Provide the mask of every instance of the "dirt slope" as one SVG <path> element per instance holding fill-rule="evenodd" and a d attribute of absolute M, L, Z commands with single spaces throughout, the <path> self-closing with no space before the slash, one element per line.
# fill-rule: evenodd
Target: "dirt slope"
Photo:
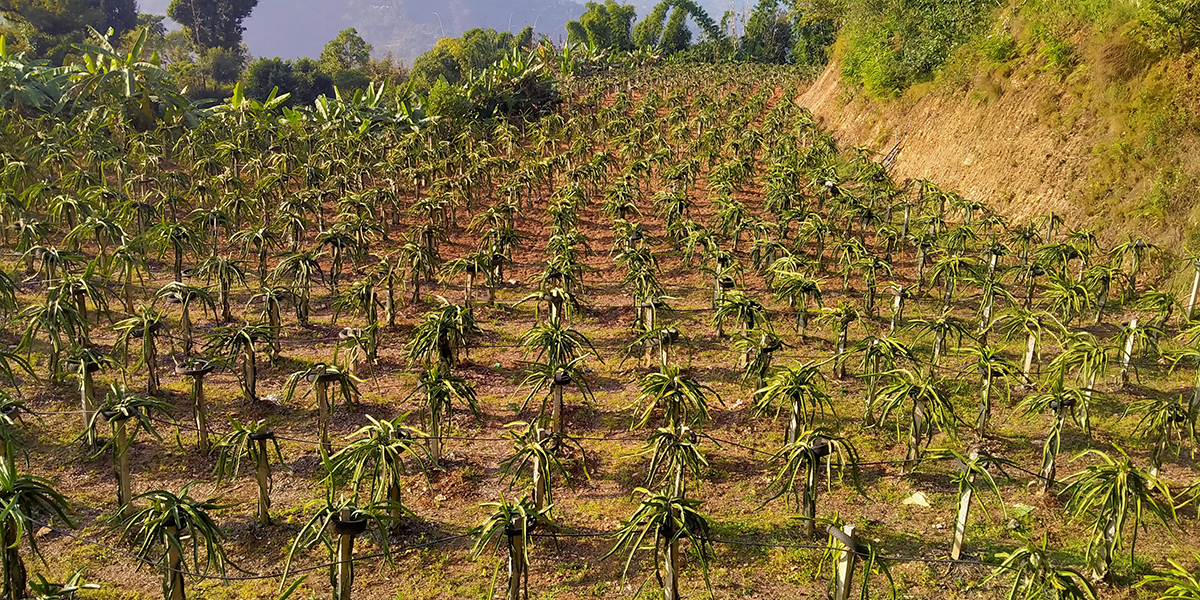
<path fill-rule="evenodd" d="M 1089 184 L 1087 176 L 1093 157 L 1092 148 L 1116 135 L 1107 124 L 1085 113 L 1063 118 L 1070 110 L 1059 86 L 1043 77 L 1005 79 L 1002 87 L 991 81 L 975 81 L 966 89 L 928 93 L 918 99 L 903 98 L 885 102 L 872 101 L 847 89 L 839 77 L 840 65 L 831 62 L 801 100 L 836 137 L 842 147 L 865 146 L 885 156 L 899 143 L 900 149 L 891 171 L 895 179 L 929 179 L 972 200 L 984 201 L 1015 222 L 1052 211 L 1065 216 L 1068 225 L 1105 228 L 1081 199 Z"/>

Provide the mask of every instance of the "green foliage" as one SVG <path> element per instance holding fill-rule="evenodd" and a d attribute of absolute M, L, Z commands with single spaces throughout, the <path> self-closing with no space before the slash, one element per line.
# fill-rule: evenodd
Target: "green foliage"
<path fill-rule="evenodd" d="M 369 63 L 372 50 L 372 45 L 366 42 L 353 27 L 339 32 L 336 37 L 326 44 L 318 60 L 318 64 L 322 70 L 328 73 L 336 73 L 343 70 L 356 69 L 361 69 Z"/>
<path fill-rule="evenodd" d="M 335 486 L 349 485 L 357 503 L 360 489 L 367 483 L 369 503 L 375 504 L 389 501 L 398 504 L 403 475 L 407 474 L 406 457 L 428 476 L 425 465 L 427 461 L 432 462 L 428 450 L 420 441 L 424 434 L 401 423 L 407 415 L 391 420 L 379 420 L 367 414 L 370 424 L 361 428 L 351 436 L 352 440 L 329 459 L 329 479 Z"/>
<path fill-rule="evenodd" d="M 1200 575 L 1188 570 L 1175 560 L 1168 559 L 1171 568 L 1165 570 L 1163 574 L 1147 575 L 1135 587 L 1166 585 L 1170 586 L 1159 596 L 1159 600 L 1193 600 L 1200 597 Z M 1200 556 L 1193 554 L 1193 561 L 1200 561 Z"/>
<path fill-rule="evenodd" d="M 68 55 L 77 53 L 73 46 L 86 42 L 89 37 L 89 27 L 106 33 L 111 27 L 113 34 L 107 38 L 115 42 L 138 25 L 137 0 L 5 0 L 0 3 L 0 14 L 4 21 L 0 26 L 0 33 L 12 33 L 19 48 L 27 50 L 35 56 L 48 59 L 54 65 L 61 64 Z"/>
<path fill-rule="evenodd" d="M 1114 554 L 1124 545 L 1126 524 L 1132 524 L 1133 537 L 1130 544 L 1130 555 L 1133 559 L 1138 531 L 1146 528 L 1146 518 L 1152 516 L 1172 535 L 1178 520 L 1168 484 L 1154 475 L 1135 466 L 1129 457 L 1123 453 L 1117 458 L 1098 450 L 1089 450 L 1079 456 L 1091 456 L 1100 460 L 1099 464 L 1091 465 L 1072 476 L 1072 482 L 1062 493 L 1068 497 L 1066 508 L 1074 518 L 1087 517 L 1090 522 L 1090 535 L 1088 543 L 1088 558 L 1096 577 L 1106 576 Z"/>
<path fill-rule="evenodd" d="M 567 22 L 568 44 L 581 44 L 594 49 L 607 49 L 627 51 L 633 48 L 632 29 L 636 14 L 635 6 L 628 4 L 621 4 L 612 0 L 606 0 L 603 4 L 589 1 L 585 6 L 586 10 L 579 20 Z"/>
<path fill-rule="evenodd" d="M 664 422 L 668 424 L 688 422 L 694 424 L 702 424 L 710 419 L 707 394 L 717 395 L 711 388 L 684 374 L 679 366 L 672 364 L 663 368 L 661 372 L 651 372 L 644 376 L 639 383 L 641 394 L 635 403 L 639 410 L 635 412 L 635 418 L 631 428 L 638 428 L 647 426 L 655 408 L 661 406 L 664 410 Z"/>
<path fill-rule="evenodd" d="M 445 78 L 439 78 L 428 91 L 425 107 L 430 114 L 453 120 L 461 120 L 470 116 L 472 112 L 472 105 L 463 88 L 453 84 Z"/>
<path fill-rule="evenodd" d="M 517 50 L 529 48 L 532 43 L 533 28 L 527 28 L 516 35 L 506 31 L 498 32 L 492 29 L 475 28 L 464 32 L 460 38 L 441 38 L 431 49 L 414 60 L 410 77 L 418 91 L 431 90 L 441 78 L 450 84 L 457 84 L 469 77 L 472 72 L 481 72 Z"/>
<path fill-rule="evenodd" d="M 624 521 L 617 533 L 617 541 L 605 557 L 621 554 L 626 557 L 622 574 L 623 578 L 627 577 L 632 563 L 639 550 L 648 550 L 654 553 L 653 563 L 657 580 L 662 581 L 661 575 L 663 556 L 667 548 L 681 540 L 689 540 L 697 550 L 706 585 L 710 590 L 708 550 L 711 543 L 709 539 L 710 520 L 698 511 L 703 502 L 661 493 L 656 494 L 644 488 L 636 488 L 633 493 L 644 498 L 630 518 Z M 633 596 L 640 596 L 641 587 Z"/>
<path fill-rule="evenodd" d="M 182 582 L 182 578 L 171 577 L 168 550 L 175 549 L 182 560 L 181 566 L 190 571 L 223 575 L 232 564 L 226 554 L 224 545 L 227 535 L 214 519 L 215 513 L 230 506 L 221 504 L 214 498 L 202 500 L 193 498 L 190 493 L 193 483 L 188 483 L 180 491 L 152 490 L 136 495 L 130 504 L 145 503 L 144 507 L 113 521 L 113 529 L 120 532 L 119 543 L 130 542 L 133 546 L 140 565 L 160 563 L 164 573 L 163 586 L 164 598 L 169 598 L 175 582 Z M 189 541 L 192 545 L 192 551 L 188 552 L 183 545 Z M 162 545 L 162 551 L 156 551 Z"/>
<path fill-rule="evenodd" d="M 742 60 L 757 62 L 784 64 L 793 46 L 793 23 L 789 20 L 787 12 L 781 9 L 779 0 L 760 0 L 747 21 L 740 43 L 738 55 Z"/>
<path fill-rule="evenodd" d="M 1200 0 L 1147 0 L 1139 3 L 1138 24 L 1144 39 L 1152 49 L 1169 49 L 1175 52 L 1184 53 L 1195 47 L 1200 40 Z"/>
<path fill-rule="evenodd" d="M 898 95 L 913 84 L 931 79 L 938 68 L 947 61 L 954 50 L 980 32 L 989 21 L 995 3 L 985 0 L 964 0 L 960 2 L 944 2 L 933 0 L 882 0 L 878 2 L 852 2 L 844 30 L 846 50 L 842 65 L 842 74 L 846 79 L 863 87 L 871 95 L 883 97 Z"/>
<path fill-rule="evenodd" d="M 245 29 L 242 23 L 250 14 L 257 4 L 259 0 L 172 0 L 167 10 L 167 16 L 185 27 L 197 47 L 204 49 L 218 47 L 232 50 L 237 48 L 242 41 L 242 35 Z"/>
<path fill-rule="evenodd" d="M 1041 600 L 1047 598 L 1055 598 L 1059 600 L 1093 600 L 1097 599 L 1095 587 L 1076 569 L 1058 567 L 1051 558 L 1047 549 L 1047 539 L 1044 535 L 1041 546 L 1027 540 L 1026 545 L 1011 552 L 998 553 L 997 557 L 1003 560 L 1002 566 L 996 569 L 988 580 L 1007 575 L 1013 576 L 1013 584 L 1006 596 L 1006 600 Z"/>

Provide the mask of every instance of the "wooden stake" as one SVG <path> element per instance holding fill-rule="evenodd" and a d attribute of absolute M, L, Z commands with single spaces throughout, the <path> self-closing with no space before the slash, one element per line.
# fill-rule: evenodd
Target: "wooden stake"
<path fill-rule="evenodd" d="M 350 600 L 353 580 L 353 544 L 354 536 L 349 534 L 339 534 L 337 555 L 335 600 Z M 340 510 L 339 519 L 343 522 L 350 522 L 353 518 L 353 511 L 349 507 L 345 507 Z"/>
<path fill-rule="evenodd" d="M 94 379 L 90 370 L 86 362 L 80 361 L 79 368 L 81 395 L 82 413 L 87 444 L 93 447 L 96 445 L 95 435 L 90 426 L 92 421 L 95 410 L 95 402 Z"/>
<path fill-rule="evenodd" d="M 1193 282 L 1186 313 L 1186 320 L 1190 322 L 1193 318 L 1198 292 L 1200 292 L 1200 260 L 1193 260 L 1194 274 Z"/>
<path fill-rule="evenodd" d="M 969 516 L 969 512 L 973 491 L 971 487 L 967 487 L 960 499 L 959 509 L 955 527 L 955 531 L 952 545 L 951 556 L 952 560 L 959 560 L 965 535 L 965 530 Z M 969 456 L 969 460 L 973 462 L 978 459 L 978 451 L 973 450 Z M 968 476 L 968 481 L 973 483 L 975 478 L 973 473 Z M 963 469 L 967 470 L 967 465 L 963 464 Z"/>
<path fill-rule="evenodd" d="M 122 517 L 128 517 L 132 515 L 133 509 L 130 502 L 131 498 L 130 467 L 128 445 L 128 435 L 126 427 L 126 419 L 122 417 L 117 421 L 116 432 L 117 437 L 115 450 L 116 454 L 116 475 L 118 483 L 118 501 L 121 508 Z"/>
<path fill-rule="evenodd" d="M 331 445 L 328 430 L 330 415 L 330 408 L 328 400 L 328 383 L 319 379 L 315 383 L 315 391 L 318 407 L 318 425 L 320 444 L 322 452 L 326 455 L 331 454 Z"/>
<path fill-rule="evenodd" d="M 1120 376 L 1122 385 L 1128 384 L 1128 372 L 1130 367 L 1135 339 L 1135 334 L 1138 327 L 1138 319 L 1132 319 L 1127 330 L 1125 343 L 1122 350 L 1121 359 L 1121 367 Z"/>
<path fill-rule="evenodd" d="M 835 587 L 833 600 L 848 600 L 857 556 L 857 543 L 853 524 L 848 524 L 840 529 L 831 525 L 828 530 L 833 542 L 833 546 L 841 551 L 836 563 L 835 580 Z"/>
<path fill-rule="evenodd" d="M 257 448 L 257 470 L 256 474 L 259 491 L 257 518 L 260 524 L 265 526 L 270 524 L 269 506 L 270 502 L 268 491 L 270 484 L 270 475 L 269 458 L 267 452 L 267 438 L 264 437 L 255 441 Z"/>
<path fill-rule="evenodd" d="M 563 433 L 564 429 L 562 411 L 563 413 L 563 391 L 562 386 L 556 383 L 552 385 L 552 407 L 551 426 L 553 431 L 557 433 Z"/>
<path fill-rule="evenodd" d="M 510 524 L 508 539 L 509 545 L 507 600 L 521 600 L 524 580 L 525 567 L 524 560 L 525 551 L 524 544 L 524 519 L 518 519 Z"/>
<path fill-rule="evenodd" d="M 168 571 L 166 575 L 168 584 L 169 600 L 185 600 L 184 583 L 180 546 L 181 542 L 178 536 L 177 524 L 166 527 L 165 540 L 168 550 Z"/>
<path fill-rule="evenodd" d="M 548 482 L 544 480 L 542 471 L 544 467 L 541 457 L 535 454 L 532 466 L 533 470 L 533 477 L 534 499 L 536 508 L 540 511 L 544 509 L 546 505 Z M 535 432 L 535 437 L 536 441 L 540 442 L 548 437 L 548 433 L 545 429 L 537 428 Z"/>
<path fill-rule="evenodd" d="M 209 444 L 206 411 L 206 403 L 203 386 L 204 375 L 200 374 L 192 377 L 192 396 L 194 417 L 197 429 L 197 445 L 199 450 L 206 456 L 209 452 Z"/>

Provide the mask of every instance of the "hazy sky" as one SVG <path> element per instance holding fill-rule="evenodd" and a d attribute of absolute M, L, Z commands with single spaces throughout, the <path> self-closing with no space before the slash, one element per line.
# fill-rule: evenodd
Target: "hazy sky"
<path fill-rule="evenodd" d="M 245 39 L 251 53 L 256 56 L 293 58 L 299 56 L 317 57 L 327 41 L 343 28 L 356 27 L 367 41 L 375 45 L 378 55 L 390 49 L 408 64 L 418 54 L 428 48 L 443 30 L 446 35 L 455 36 L 472 27 L 506 28 L 510 24 L 515 31 L 537 20 L 537 31 L 555 38 L 565 37 L 564 19 L 577 17 L 583 10 L 584 0 L 554 0 L 555 3 L 578 2 L 578 10 L 560 6 L 543 20 L 530 11 L 531 0 L 473 0 L 487 7 L 486 16 L 470 9 L 471 0 L 446 0 L 433 4 L 423 4 L 422 0 L 371 0 L 359 3 L 359 13 L 347 13 L 355 3 L 349 0 L 259 0 L 259 4 L 245 23 L 246 29 Z M 362 6 L 375 7 L 371 2 L 378 2 L 381 9 L 409 5 L 404 14 L 421 15 L 407 28 L 397 23 L 380 24 L 362 16 Z M 726 10 L 745 11 L 758 0 L 696 0 L 717 21 Z M 170 0 L 140 0 L 141 12 L 164 14 Z M 659 0 L 633 0 L 641 20 Z"/>

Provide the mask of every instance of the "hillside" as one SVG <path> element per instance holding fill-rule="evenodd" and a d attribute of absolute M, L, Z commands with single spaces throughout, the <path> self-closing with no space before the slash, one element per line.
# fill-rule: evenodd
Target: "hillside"
<path fill-rule="evenodd" d="M 1195 194 L 1200 169 L 1194 150 L 1200 142 L 1196 126 L 1196 53 L 1153 52 L 1134 35 L 1137 20 L 1116 1 L 1099 16 L 1048 26 L 1054 19 L 1034 10 L 1001 10 L 977 38 L 957 49 L 933 76 L 892 97 L 873 95 L 845 77 L 846 65 L 838 59 L 828 65 L 801 99 L 845 147 L 864 146 L 878 153 L 879 160 L 895 153 L 892 172 L 898 179 L 933 179 L 973 200 L 989 203 L 1016 223 L 1051 211 L 1065 216 L 1072 226 L 1088 225 L 1112 241 L 1132 232 L 1160 242 L 1185 242 L 1195 250 L 1191 232 L 1197 221 Z M 848 42 L 843 36 L 835 56 L 842 54 Z M 995 47 L 1006 44 L 1008 49 L 995 57 Z"/>

